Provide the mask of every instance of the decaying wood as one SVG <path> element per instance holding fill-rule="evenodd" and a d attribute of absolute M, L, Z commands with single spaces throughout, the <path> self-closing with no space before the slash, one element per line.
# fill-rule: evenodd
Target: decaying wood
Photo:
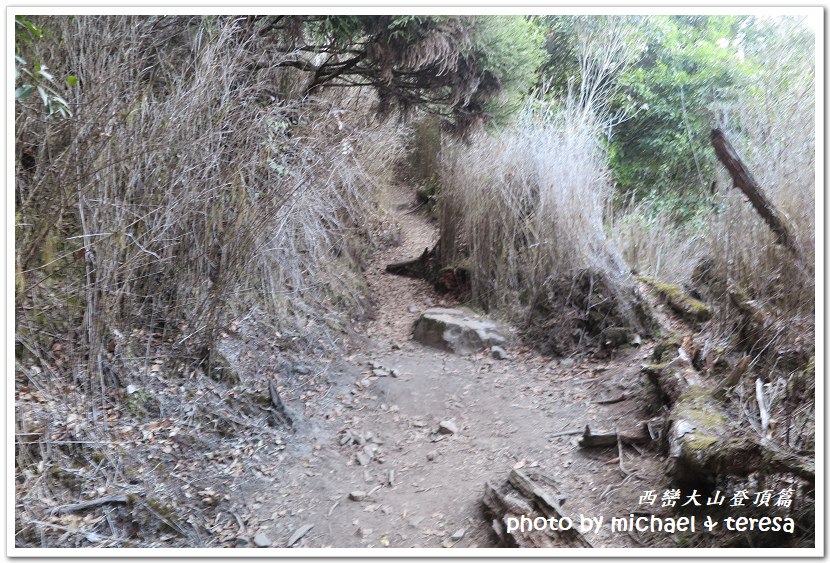
<path fill-rule="evenodd" d="M 712 309 L 704 303 L 690 295 L 685 291 L 679 285 L 660 282 L 649 276 L 637 276 L 637 279 L 650 287 L 674 311 L 685 319 L 691 322 L 703 322 L 709 320 L 712 316 Z"/>
<path fill-rule="evenodd" d="M 578 529 L 562 530 L 553 531 L 549 529 L 517 530 L 507 533 L 508 519 L 525 517 L 533 520 L 538 517 L 559 519 L 569 517 L 562 508 L 565 499 L 550 478 L 539 476 L 544 482 L 544 486 L 537 484 L 528 474 L 514 468 L 510 473 L 507 482 L 499 489 L 486 482 L 482 501 L 485 506 L 493 528 L 502 545 L 513 547 L 577 547 L 588 548 L 593 547 L 589 541 L 579 533 Z"/>
<path fill-rule="evenodd" d="M 764 452 L 764 466 L 773 472 L 782 473 L 791 473 L 810 482 L 815 482 L 815 460 L 809 458 L 781 450 L 772 444 L 763 444 Z"/>
<path fill-rule="evenodd" d="M 659 366 L 645 364 L 641 366 L 641 372 L 647 376 L 649 380 L 655 387 L 660 402 L 668 406 L 674 405 L 678 401 L 681 396 L 689 390 L 690 386 L 688 379 L 684 376 L 684 370 L 677 368 L 670 363 L 669 365 Z"/>
<path fill-rule="evenodd" d="M 567 516 L 562 507 L 565 500 L 564 496 L 556 490 L 556 496 L 550 495 L 534 483 L 526 474 L 519 470 L 513 469 L 510 473 L 508 479 L 510 483 L 525 496 L 533 500 L 538 508 L 542 512 L 549 518 L 561 519 Z M 577 529 L 573 528 L 559 532 L 565 536 L 580 547 L 593 548 L 591 544 Z M 552 485 L 548 484 L 548 488 L 554 488 Z"/>
<path fill-rule="evenodd" d="M 577 444 L 582 448 L 595 447 L 605 447 L 616 446 L 619 440 L 625 445 L 636 444 L 645 444 L 652 441 L 647 428 L 647 423 L 644 423 L 639 430 L 632 432 L 614 432 L 599 434 L 593 434 L 587 424 L 582 437 Z"/>
<path fill-rule="evenodd" d="M 776 209 L 763 192 L 760 186 L 739 157 L 720 129 L 712 129 L 710 139 L 717 157 L 730 173 L 734 183 L 747 197 L 755 209 L 776 236 L 776 241 L 797 256 L 801 255 L 794 235 L 781 213 Z"/>

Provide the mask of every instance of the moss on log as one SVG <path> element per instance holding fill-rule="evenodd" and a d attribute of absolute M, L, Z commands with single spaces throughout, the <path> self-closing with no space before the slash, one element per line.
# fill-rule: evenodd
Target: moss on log
<path fill-rule="evenodd" d="M 709 320 L 712 316 L 712 311 L 710 307 L 687 294 L 679 285 L 662 283 L 649 276 L 637 276 L 638 279 L 653 289 L 671 308 L 685 319 L 694 322 L 703 322 Z"/>

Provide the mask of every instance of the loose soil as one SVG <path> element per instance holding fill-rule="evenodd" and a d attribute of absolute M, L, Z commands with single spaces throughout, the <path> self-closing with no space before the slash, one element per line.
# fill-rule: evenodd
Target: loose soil
<path fill-rule="evenodd" d="M 644 490 L 658 490 L 663 475 L 656 454 L 625 448 L 621 468 L 617 448 L 582 450 L 577 445 L 578 435 L 554 435 L 590 425 L 593 432 L 633 428 L 646 417 L 637 403 L 639 366 L 650 353 L 650 345 L 603 363 L 579 357 L 557 360 L 543 357 L 516 343 L 506 347 L 511 359 L 496 360 L 486 351 L 466 358 L 426 347 L 410 339 L 414 322 L 429 305 L 453 306 L 424 281 L 387 274 L 384 265 L 415 257 L 435 243 L 435 229 L 415 207 L 413 193 L 401 186 L 391 191 L 390 219 L 401 228 L 401 243 L 375 253 L 365 271 L 373 300 L 374 318 L 358 327 L 348 340 L 350 348 L 342 359 L 310 361 L 313 370 L 302 379 L 319 392 L 307 393 L 300 408 L 299 393 L 284 385 L 286 405 L 304 412 L 295 432 L 287 436 L 279 453 L 259 456 L 261 468 L 252 479 L 237 479 L 230 489 L 249 538 L 263 532 L 274 547 L 284 547 L 297 529 L 314 525 L 293 547 L 449 547 L 495 547 L 491 524 L 482 515 L 481 498 L 485 481 L 499 486 L 514 467 L 552 478 L 567 497 L 565 508 L 571 516 L 626 516 L 637 509 L 637 500 Z M 586 535 L 595 547 L 636 547 L 635 539 L 623 534 L 611 535 L 605 525 L 603 533 Z M 459 431 L 452 435 L 437 433 L 440 421 L 453 421 Z M 398 377 L 373 375 L 373 366 L 397 371 Z M 624 394 L 630 398 L 613 404 L 595 403 Z M 351 492 L 372 493 L 358 501 L 350 497 Z M 363 466 L 358 457 L 362 452 L 374 457 Z"/>

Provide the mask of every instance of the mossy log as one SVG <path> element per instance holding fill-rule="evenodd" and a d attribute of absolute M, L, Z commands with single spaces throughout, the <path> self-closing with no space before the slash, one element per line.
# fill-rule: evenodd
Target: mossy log
<path fill-rule="evenodd" d="M 669 306 L 673 310 L 687 320 L 694 322 L 703 322 L 709 320 L 712 316 L 712 309 L 705 304 L 687 294 L 679 285 L 662 283 L 648 276 L 639 276 L 636 278 L 645 283 L 650 287 L 655 290 L 659 297 L 663 298 Z"/>
<path fill-rule="evenodd" d="M 669 417 L 669 428 L 667 434 L 668 447 L 671 460 L 669 471 L 674 480 L 690 482 L 710 480 L 716 476 L 725 474 L 743 476 L 762 468 L 764 457 L 759 442 L 746 438 L 737 438 L 734 425 L 722 408 L 722 404 L 707 391 L 695 386 L 687 391 L 678 398 Z"/>
<path fill-rule="evenodd" d="M 745 476 L 756 471 L 767 473 L 792 473 L 804 479 L 815 481 L 815 461 L 779 449 L 766 441 L 747 436 L 737 426 L 726 412 L 721 401 L 708 390 L 698 386 L 690 386 L 675 402 L 668 420 L 667 444 L 671 461 L 668 470 L 673 480 L 679 482 L 712 481 L 717 475 L 730 475 Z"/>

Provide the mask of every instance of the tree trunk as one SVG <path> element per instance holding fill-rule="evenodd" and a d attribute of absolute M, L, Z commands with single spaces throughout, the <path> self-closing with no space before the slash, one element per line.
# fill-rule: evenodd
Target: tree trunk
<path fill-rule="evenodd" d="M 768 225 L 777 238 L 777 243 L 783 245 L 795 255 L 800 256 L 800 252 L 794 234 L 788 226 L 784 218 L 766 197 L 761 188 L 739 157 L 720 129 L 712 129 L 710 139 L 718 158 L 727 169 L 732 177 L 734 183 L 748 198 L 756 210 Z"/>

